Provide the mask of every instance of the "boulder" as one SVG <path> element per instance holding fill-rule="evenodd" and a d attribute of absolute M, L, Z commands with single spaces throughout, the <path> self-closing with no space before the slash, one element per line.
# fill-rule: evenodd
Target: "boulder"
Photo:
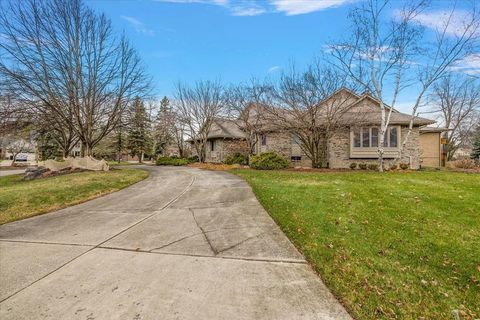
<path fill-rule="evenodd" d="M 46 175 L 51 171 L 48 168 L 41 166 L 37 167 L 31 167 L 26 169 L 25 174 L 23 178 L 24 181 L 32 180 L 40 177 L 44 177 Z"/>

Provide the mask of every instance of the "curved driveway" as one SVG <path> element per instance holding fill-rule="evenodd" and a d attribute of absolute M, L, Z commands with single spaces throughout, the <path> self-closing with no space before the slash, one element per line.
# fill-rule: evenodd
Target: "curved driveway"
<path fill-rule="evenodd" d="M 248 185 L 241 179 L 228 173 L 176 167 L 143 167 L 151 173 L 149 178 L 126 189 L 82 204 L 48 214 L 0 226 L 0 319 L 351 319 L 260 205 Z"/>

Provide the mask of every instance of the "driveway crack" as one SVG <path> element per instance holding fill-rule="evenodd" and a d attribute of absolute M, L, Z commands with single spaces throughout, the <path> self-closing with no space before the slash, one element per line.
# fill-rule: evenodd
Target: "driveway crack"
<path fill-rule="evenodd" d="M 213 246 L 208 237 L 205 231 L 200 225 L 197 220 L 195 216 L 194 210 L 190 208 L 188 210 L 190 211 L 195 222 L 197 226 L 201 231 L 203 235 L 211 250 L 214 254 L 216 256 L 218 252 L 217 251 Z"/>

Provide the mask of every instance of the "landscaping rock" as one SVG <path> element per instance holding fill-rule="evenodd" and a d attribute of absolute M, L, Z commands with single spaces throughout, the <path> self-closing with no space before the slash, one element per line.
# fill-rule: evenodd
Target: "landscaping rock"
<path fill-rule="evenodd" d="M 26 169 L 25 174 L 23 178 L 25 181 L 36 179 L 40 177 L 44 177 L 45 174 L 51 171 L 49 169 L 42 166 L 41 166 L 39 167 L 30 167 Z"/>

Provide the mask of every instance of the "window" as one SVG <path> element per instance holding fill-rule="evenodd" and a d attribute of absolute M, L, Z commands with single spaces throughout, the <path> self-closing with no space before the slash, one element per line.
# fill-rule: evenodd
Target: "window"
<path fill-rule="evenodd" d="M 215 151 L 215 140 L 210 140 L 210 148 L 212 152 Z"/>
<path fill-rule="evenodd" d="M 369 128 L 362 128 L 362 147 L 370 147 L 370 132 Z"/>
<path fill-rule="evenodd" d="M 291 156 L 291 161 L 297 162 L 295 161 L 301 161 L 301 156 Z"/>
<path fill-rule="evenodd" d="M 301 143 L 301 141 L 298 135 L 296 134 L 292 134 L 292 144 L 300 145 Z"/>
<path fill-rule="evenodd" d="M 267 144 L 267 138 L 266 134 L 262 134 L 264 135 L 261 135 L 261 144 L 262 146 L 266 146 Z"/>
<path fill-rule="evenodd" d="M 374 148 L 378 147 L 379 141 L 379 134 L 380 129 L 377 127 L 365 127 L 361 128 L 357 128 L 353 129 L 353 148 Z M 389 148 L 397 148 L 399 139 L 398 132 L 398 127 L 389 127 L 384 136 L 384 147 Z"/>
<path fill-rule="evenodd" d="M 361 147 L 360 134 L 360 129 L 355 129 L 354 132 L 354 139 L 353 137 L 354 141 L 354 147 Z"/>
<path fill-rule="evenodd" d="M 371 128 L 371 147 L 378 147 L 378 128 Z"/>
<path fill-rule="evenodd" d="M 392 147 L 397 147 L 397 128 L 395 127 L 393 127 L 389 129 L 390 136 L 389 141 L 389 146 Z"/>

